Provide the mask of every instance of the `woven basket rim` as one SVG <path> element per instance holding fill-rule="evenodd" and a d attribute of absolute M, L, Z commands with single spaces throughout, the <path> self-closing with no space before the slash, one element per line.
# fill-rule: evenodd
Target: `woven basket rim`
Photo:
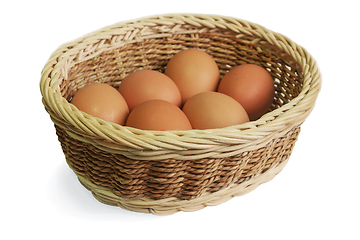
<path fill-rule="evenodd" d="M 90 138 L 81 136 L 71 129 L 68 129 L 67 133 L 78 140 L 91 143 L 108 151 L 120 152 L 118 144 L 122 144 L 137 149 L 146 148 L 157 150 L 164 148 L 170 148 L 174 150 L 183 150 L 189 145 L 193 148 L 201 145 L 201 148 L 219 143 L 241 143 L 250 145 L 250 141 L 255 141 L 260 138 L 265 138 L 271 141 L 273 134 L 280 131 L 286 132 L 301 124 L 311 112 L 321 87 L 321 76 L 315 59 L 302 47 L 283 35 L 272 31 L 260 25 L 236 18 L 217 15 L 195 14 L 187 14 L 167 14 L 150 16 L 121 22 L 94 31 L 82 37 L 62 45 L 53 53 L 43 69 L 40 84 L 41 93 L 43 97 L 43 103 L 48 110 L 53 121 L 58 122 L 65 121 L 70 124 L 73 128 L 94 137 Z M 142 31 L 138 29 L 157 24 L 174 28 L 179 25 L 186 24 L 196 27 L 204 26 L 209 28 L 230 30 L 236 32 L 240 36 L 247 34 L 252 34 L 271 44 L 280 48 L 289 54 L 298 62 L 303 74 L 303 87 L 299 95 L 279 108 L 267 113 L 257 120 L 242 124 L 217 129 L 174 131 L 160 131 L 142 130 L 120 125 L 102 120 L 80 111 L 73 105 L 61 96 L 59 86 L 69 68 L 71 68 L 68 62 L 79 56 L 84 52 L 82 62 L 94 56 L 84 54 L 91 51 L 98 55 L 103 45 L 110 44 L 106 49 L 124 44 L 140 41 L 147 37 L 146 34 L 138 38 L 134 37 Z M 124 40 L 112 45 L 105 41 L 113 34 L 119 34 L 127 31 L 133 34 L 126 35 Z M 158 34 L 158 37 L 166 34 Z"/>

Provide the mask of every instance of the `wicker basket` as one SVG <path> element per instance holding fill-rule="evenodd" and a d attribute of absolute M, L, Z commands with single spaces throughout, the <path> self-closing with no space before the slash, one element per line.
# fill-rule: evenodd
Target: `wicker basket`
<path fill-rule="evenodd" d="M 234 197 L 248 193 L 261 184 L 270 180 L 283 169 L 289 158 L 300 130 L 300 126 L 312 110 L 321 86 L 321 77 L 315 61 L 306 50 L 281 34 L 276 33 L 254 23 L 229 17 L 191 14 L 168 14 L 119 23 L 101 29 L 59 47 L 52 55 L 43 70 L 40 85 L 44 106 L 55 125 L 56 131 L 68 164 L 78 177 L 79 181 L 101 202 L 133 211 L 157 214 L 172 214 L 179 211 L 195 211 L 210 205 L 217 205 Z M 199 48 L 212 55 L 219 67 L 222 76 L 233 66 L 248 63 L 254 63 L 266 68 L 273 77 L 276 93 L 271 110 L 258 120 L 244 124 L 220 129 L 177 131 L 146 131 L 118 125 L 93 117 L 79 110 L 69 102 L 76 91 L 85 85 L 94 82 L 103 82 L 117 88 L 125 76 L 138 69 L 154 69 L 162 72 L 170 58 L 176 53 L 187 48 Z"/>

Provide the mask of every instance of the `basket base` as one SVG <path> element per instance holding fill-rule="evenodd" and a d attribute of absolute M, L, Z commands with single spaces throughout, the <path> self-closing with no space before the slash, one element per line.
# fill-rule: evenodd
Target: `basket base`
<path fill-rule="evenodd" d="M 257 175 L 244 182 L 238 184 L 234 184 L 226 188 L 213 192 L 208 192 L 199 197 L 189 200 L 183 200 L 175 197 L 157 200 L 152 199 L 130 198 L 121 197 L 116 195 L 104 187 L 98 186 L 87 179 L 78 175 L 78 178 L 81 184 L 92 193 L 95 198 L 100 202 L 108 205 L 121 207 L 126 210 L 143 213 L 150 213 L 156 215 L 170 215 L 180 211 L 188 212 L 197 211 L 206 207 L 218 205 L 227 201 L 234 197 L 244 195 L 256 189 L 258 186 L 271 180 L 284 168 L 288 161 L 289 156 L 279 164 L 272 167 L 265 172 Z"/>

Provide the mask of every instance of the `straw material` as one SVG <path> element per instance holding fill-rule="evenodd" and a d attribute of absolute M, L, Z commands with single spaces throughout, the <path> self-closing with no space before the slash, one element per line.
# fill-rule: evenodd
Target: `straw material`
<path fill-rule="evenodd" d="M 169 214 L 179 211 L 188 211 L 197 210 L 208 205 L 215 205 L 235 196 L 245 193 L 275 176 L 286 164 L 299 134 L 300 126 L 313 109 L 321 84 L 320 72 L 313 57 L 303 48 L 284 36 L 253 23 L 228 17 L 207 15 L 181 14 L 170 14 L 145 18 L 115 24 L 96 31 L 59 47 L 52 55 L 43 70 L 40 85 L 44 106 L 55 125 L 56 131 L 68 164 L 78 177 L 81 183 L 89 189 L 99 201 L 134 211 L 162 214 Z M 248 63 L 257 64 L 267 69 L 273 78 L 276 92 L 272 107 L 269 112 L 256 121 L 220 129 L 181 131 L 146 131 L 122 126 L 95 118 L 79 110 L 70 103 L 76 91 L 87 84 L 94 82 L 102 82 L 117 88 L 123 78 L 133 71 L 141 69 L 152 69 L 163 72 L 168 61 L 174 54 L 186 48 L 199 48 L 210 54 L 218 64 L 222 76 L 233 66 Z"/>
<path fill-rule="evenodd" d="M 242 196 L 254 190 L 261 184 L 269 181 L 272 179 L 284 168 L 288 161 L 287 158 L 278 165 L 272 167 L 264 173 L 259 173 L 248 179 L 236 184 L 231 185 L 218 191 L 212 192 L 207 192 L 199 197 L 189 200 L 179 201 L 176 197 L 154 200 L 150 200 L 145 198 L 131 199 L 119 196 L 111 192 L 106 188 L 94 184 L 86 178 L 79 176 L 79 180 L 83 185 L 85 187 L 92 192 L 93 196 L 99 201 L 105 204 L 120 207 L 127 210 L 145 213 L 151 213 L 157 215 L 169 215 L 181 211 L 188 212 L 197 211 L 209 206 L 215 206 L 225 202 L 236 196 Z"/>

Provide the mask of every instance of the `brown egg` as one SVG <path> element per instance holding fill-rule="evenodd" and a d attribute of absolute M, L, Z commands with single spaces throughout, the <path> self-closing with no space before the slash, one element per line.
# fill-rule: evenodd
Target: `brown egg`
<path fill-rule="evenodd" d="M 87 85 L 76 92 L 71 102 L 74 105 L 80 110 L 95 117 L 111 122 L 119 124 L 124 125 L 127 117 L 129 113 L 129 110 L 125 100 L 122 96 L 116 89 L 109 85 L 102 83 L 94 83 Z"/>
<path fill-rule="evenodd" d="M 154 99 L 161 99 L 167 101 L 176 105 L 180 107 L 181 103 L 181 99 L 180 92 L 175 83 L 169 77 L 162 73 L 154 70 L 139 70 L 130 74 L 123 79 L 119 87 L 119 91 L 125 99 L 131 111 L 138 105 L 143 102 Z"/>
<path fill-rule="evenodd" d="M 237 101 L 230 97 L 224 94 L 216 92 L 204 92 L 196 95 L 189 99 L 185 104 L 182 110 L 186 115 L 190 121 L 193 129 L 208 129 L 221 128 L 225 127 L 244 123 L 249 121 L 248 115 L 244 109 Z"/>
<path fill-rule="evenodd" d="M 182 105 L 190 98 L 198 93 L 202 92 L 211 91 L 216 91 L 220 77 L 219 69 L 215 61 L 209 54 L 204 51 L 197 49 L 186 49 L 174 55 L 169 61 L 167 65 L 165 70 L 165 74 L 171 78 L 179 88 L 182 99 Z"/>
<path fill-rule="evenodd" d="M 186 115 L 182 112 L 180 108 L 173 104 L 167 101 L 155 99 L 156 100 L 150 100 L 142 103 L 137 106 L 132 110 L 127 119 L 126 126 L 132 127 L 144 130 L 157 130 L 161 131 L 172 130 L 191 130 L 192 128 L 190 123 Z"/>
<path fill-rule="evenodd" d="M 274 99 L 275 91 L 273 80 L 269 72 L 260 66 L 252 64 L 245 64 L 243 65 L 235 66 L 223 77 L 219 84 L 218 91 L 231 97 L 238 101 L 244 108 L 247 112 L 251 121 L 258 119 L 269 110 Z"/>

